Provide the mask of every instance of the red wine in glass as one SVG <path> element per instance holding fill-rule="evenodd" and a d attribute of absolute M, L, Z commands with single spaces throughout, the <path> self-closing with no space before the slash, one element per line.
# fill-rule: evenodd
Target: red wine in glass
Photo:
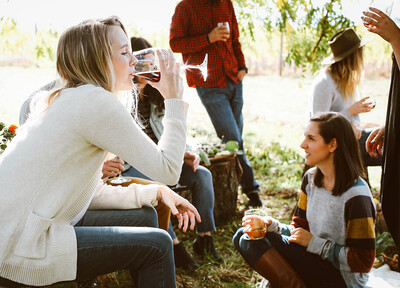
<path fill-rule="evenodd" d="M 158 71 L 154 72 L 143 72 L 135 74 L 135 76 L 148 80 L 154 82 L 158 82 L 160 81 L 161 73 Z"/>

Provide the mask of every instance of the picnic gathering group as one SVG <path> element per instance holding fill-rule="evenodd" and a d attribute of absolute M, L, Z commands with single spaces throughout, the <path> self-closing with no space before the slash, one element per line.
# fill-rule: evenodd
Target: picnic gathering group
<path fill-rule="evenodd" d="M 21 125 L 16 136 L 0 157 L 0 287 L 43 286 L 66 281 L 82 281 L 123 269 L 129 270 L 133 287 L 176 287 L 175 268 L 195 269 L 200 266 L 174 234 L 169 216 L 177 218 L 178 228 L 196 230 L 197 235 L 193 242 L 193 250 L 197 257 L 212 257 L 217 264 L 225 261 L 215 247 L 212 235 L 216 229 L 213 216 L 214 194 L 211 171 L 199 164 L 199 157 L 186 146 L 186 117 L 188 106 L 183 99 L 184 84 L 181 75 L 181 65 L 175 59 L 173 53 L 181 53 L 184 63 L 200 64 L 208 54 L 208 79 L 195 69 L 186 71 L 187 85 L 195 87 L 219 138 L 225 141 L 235 140 L 243 151 L 243 81 L 248 71 L 239 40 L 239 29 L 231 0 L 183 0 L 176 5 L 170 28 L 170 48 L 167 57 L 160 57 L 160 82 L 149 81 L 135 75 L 135 66 L 139 62 L 131 52 L 153 47 L 148 41 L 140 37 L 129 37 L 118 16 L 86 20 L 66 30 L 58 41 L 56 67 L 59 78 L 34 92 L 22 106 L 20 116 Z M 305 165 L 310 168 L 304 172 L 299 198 L 290 226 L 268 216 L 245 216 L 241 227 L 233 237 L 233 244 L 248 265 L 269 281 L 271 287 L 365 287 L 375 259 L 375 204 L 369 187 L 367 166 L 382 166 L 382 203 L 386 220 L 397 246 L 399 242 L 399 220 L 397 209 L 399 203 L 400 175 L 398 156 L 400 104 L 399 96 L 400 29 L 387 15 L 375 8 L 369 8 L 362 18 L 365 27 L 391 44 L 394 53 L 390 95 L 386 125 L 372 130 L 361 130 L 359 114 L 371 111 L 374 105 L 367 96 L 360 99 L 359 91 L 363 70 L 363 48 L 365 44 L 351 27 L 339 32 L 328 41 L 332 54 L 323 61 L 323 69 L 315 79 L 310 98 L 310 118 L 299 144 L 305 153 Z M 242 191 L 248 198 L 248 207 L 264 207 L 260 198 L 261 188 L 244 153 L 237 156 L 243 171 L 240 183 Z M 106 181 L 120 174 L 143 180 L 126 186 L 111 186 Z M 267 233 L 260 239 L 252 241 L 246 233 L 261 222 L 267 227 Z M 192 203 L 168 188 L 177 183 L 190 187 Z"/>

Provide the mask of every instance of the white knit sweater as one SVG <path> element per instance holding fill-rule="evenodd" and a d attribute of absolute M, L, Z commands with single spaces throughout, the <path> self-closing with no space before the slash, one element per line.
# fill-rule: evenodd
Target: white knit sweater
<path fill-rule="evenodd" d="M 11 280 L 29 285 L 46 285 L 56 282 L 76 279 L 77 250 L 76 237 L 70 222 L 89 202 L 99 183 L 102 164 L 108 151 L 135 165 L 141 172 L 158 181 L 169 184 L 175 184 L 179 179 L 185 147 L 186 121 L 187 105 L 180 99 L 165 100 L 166 112 L 163 122 L 165 128 L 164 133 L 157 146 L 142 132 L 124 106 L 118 101 L 117 96 L 93 85 L 85 85 L 80 87 L 67 89 L 62 92 L 47 111 L 33 121 L 26 123 L 0 158 L 0 276 Z M 91 207 L 99 209 L 127 209 L 156 204 L 157 185 L 144 186 L 132 185 L 128 188 L 105 186 L 98 190 L 91 203 Z"/>

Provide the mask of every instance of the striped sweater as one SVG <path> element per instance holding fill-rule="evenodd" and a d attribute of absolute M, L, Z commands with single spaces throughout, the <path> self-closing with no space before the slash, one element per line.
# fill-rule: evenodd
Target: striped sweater
<path fill-rule="evenodd" d="M 290 230 L 300 227 L 309 231 L 313 237 L 307 248 L 308 252 L 316 254 L 330 262 L 339 270 L 348 287 L 364 287 L 368 280 L 368 273 L 371 269 L 375 258 L 375 205 L 367 183 L 361 178 L 348 190 L 340 196 L 333 196 L 331 192 L 314 185 L 313 180 L 315 168 L 308 170 L 303 178 L 301 195 L 290 226 L 280 224 L 279 232 L 290 236 Z"/>

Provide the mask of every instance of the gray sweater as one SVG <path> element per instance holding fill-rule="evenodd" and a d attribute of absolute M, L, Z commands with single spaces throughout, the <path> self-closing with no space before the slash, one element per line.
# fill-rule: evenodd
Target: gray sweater
<path fill-rule="evenodd" d="M 309 110 L 310 117 L 318 113 L 323 112 L 338 112 L 345 116 L 350 122 L 355 124 L 358 127 L 360 127 L 360 120 L 359 115 L 350 115 L 349 108 L 356 100 L 348 98 L 346 100 L 338 89 L 336 84 L 329 73 L 325 71 L 321 71 L 317 77 L 314 80 L 311 91 L 309 105 L 310 105 Z"/>

